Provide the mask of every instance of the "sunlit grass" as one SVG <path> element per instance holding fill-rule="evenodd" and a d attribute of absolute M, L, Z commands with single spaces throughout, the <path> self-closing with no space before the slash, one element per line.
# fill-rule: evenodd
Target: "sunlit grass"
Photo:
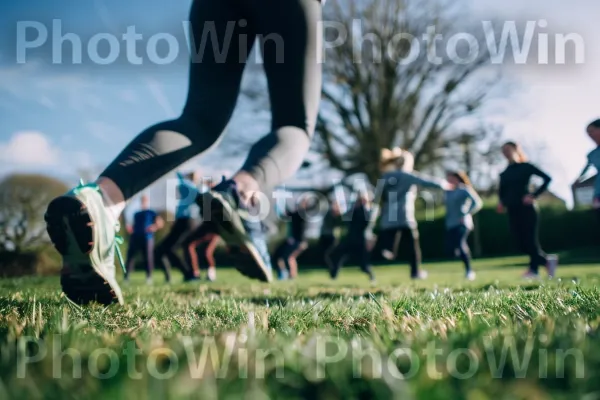
<path fill-rule="evenodd" d="M 431 278 L 426 281 L 410 282 L 406 266 L 377 267 L 377 284 L 372 286 L 356 268 L 346 268 L 337 282 L 331 282 L 324 271 L 305 272 L 297 282 L 274 283 L 270 286 L 246 280 L 232 270 L 219 270 L 218 282 L 165 285 L 161 274 L 156 274 L 154 286 L 146 287 L 142 274 L 125 290 L 126 307 L 75 307 L 61 297 L 57 278 L 33 278 L 0 281 L 0 399 L 9 398 L 174 398 L 304 398 L 493 399 L 600 398 L 600 290 L 598 265 L 562 266 L 557 279 L 526 282 L 519 280 L 524 258 L 477 260 L 477 281 L 465 282 L 459 263 L 427 265 Z"/>

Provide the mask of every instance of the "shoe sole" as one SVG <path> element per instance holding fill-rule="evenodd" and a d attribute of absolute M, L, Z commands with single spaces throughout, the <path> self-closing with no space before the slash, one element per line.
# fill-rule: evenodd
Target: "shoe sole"
<path fill-rule="evenodd" d="M 85 205 L 75 198 L 63 196 L 53 200 L 49 205 L 45 217 L 47 232 L 56 250 L 63 256 L 68 252 L 68 237 L 75 238 L 79 251 L 84 255 L 89 255 L 93 248 L 94 242 L 94 232 L 92 228 L 94 222 L 91 218 Z M 68 265 L 64 265 L 61 274 L 61 284 L 63 292 L 69 300 L 80 305 L 84 305 L 95 302 L 105 305 L 117 303 L 122 304 L 124 303 L 121 291 L 117 283 L 109 280 L 97 269 L 90 263 L 84 265 L 89 268 L 89 273 L 84 277 L 76 277 L 69 272 Z"/>
<path fill-rule="evenodd" d="M 260 272 L 260 275 L 255 275 L 248 272 L 248 270 L 236 264 L 236 269 L 243 275 L 249 278 L 256 279 L 269 284 L 272 280 L 272 275 L 262 259 L 258 250 L 247 238 L 241 219 L 233 210 L 229 204 L 217 193 L 208 192 L 203 195 L 207 196 L 209 201 L 212 221 L 216 226 L 219 231 L 219 234 L 225 242 L 239 246 L 247 251 Z"/>

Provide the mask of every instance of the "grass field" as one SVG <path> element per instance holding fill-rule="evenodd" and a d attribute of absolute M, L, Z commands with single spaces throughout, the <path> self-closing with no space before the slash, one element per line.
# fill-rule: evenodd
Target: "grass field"
<path fill-rule="evenodd" d="M 407 267 L 376 267 L 377 284 L 372 287 L 356 268 L 346 268 L 337 282 L 330 282 L 324 271 L 308 271 L 296 282 L 275 283 L 269 286 L 246 280 L 233 270 L 221 270 L 216 283 L 164 285 L 160 274 L 156 274 L 154 287 L 146 287 L 141 274 L 130 287 L 124 287 L 126 303 L 124 308 L 92 306 L 79 309 L 61 297 L 57 278 L 31 278 L 0 281 L 0 399 L 18 398 L 29 399 L 139 399 L 267 399 L 272 398 L 367 399 L 600 399 L 600 265 L 562 265 L 557 279 L 523 283 L 518 279 L 525 261 L 522 257 L 476 261 L 477 281 L 465 282 L 459 263 L 426 265 L 431 278 L 421 282 L 409 282 Z"/>

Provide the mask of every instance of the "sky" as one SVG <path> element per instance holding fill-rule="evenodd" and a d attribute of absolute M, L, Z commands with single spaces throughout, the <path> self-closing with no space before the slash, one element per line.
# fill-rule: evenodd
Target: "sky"
<path fill-rule="evenodd" d="M 74 185 L 84 170 L 100 172 L 139 131 L 152 124 L 178 115 L 187 93 L 187 63 L 184 50 L 174 63 L 163 66 L 153 64 L 143 45 L 138 45 L 137 52 L 145 57 L 142 66 L 127 63 L 127 49 L 121 43 L 119 58 L 109 65 L 100 65 L 91 61 L 98 58 L 87 50 L 93 36 L 100 33 L 122 36 L 130 25 L 144 35 L 143 44 L 153 34 L 164 32 L 175 34 L 181 44 L 185 43 L 185 32 L 181 22 L 187 18 L 190 0 L 129 0 L 89 0 L 76 2 L 65 0 L 24 0 L 16 2 L 3 2 L 0 11 L 0 175 L 15 172 L 42 172 L 57 176 Z M 507 0 L 500 2 L 488 0 L 466 0 L 465 12 L 475 21 L 489 19 L 547 21 L 546 32 L 577 33 L 585 40 L 585 62 L 581 65 L 542 65 L 534 62 L 505 67 L 506 77 L 518 84 L 500 113 L 489 117 L 504 125 L 506 138 L 521 141 L 534 151 L 536 162 L 554 177 L 551 190 L 571 202 L 570 186 L 585 164 L 585 156 L 594 146 L 584 132 L 588 122 L 600 117 L 600 108 L 596 99 L 600 86 L 600 40 L 595 19 L 584 16 L 600 14 L 600 2 L 589 0 L 570 2 L 555 0 Z M 241 100 L 227 133 L 258 136 L 267 132 L 269 117 L 255 111 L 251 104 Z M 234 158 L 224 165 L 217 149 L 203 158 L 190 161 L 186 166 L 199 166 L 209 175 L 218 176 L 235 170 L 243 160 Z M 70 43 L 52 46 L 61 35 L 76 32 L 83 48 L 81 64 L 69 63 L 73 56 Z M 48 33 L 44 46 L 24 50 L 25 42 L 32 43 L 44 28 Z M 157 206 L 164 201 L 163 191 L 155 191 L 151 201 Z M 547 150 L 540 155 L 535 151 L 541 143 Z M 100 46 L 100 53 L 106 55 L 106 47 Z"/>

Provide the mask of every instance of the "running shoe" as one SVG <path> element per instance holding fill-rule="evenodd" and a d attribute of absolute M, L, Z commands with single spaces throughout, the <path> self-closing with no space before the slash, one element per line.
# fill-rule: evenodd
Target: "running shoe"
<path fill-rule="evenodd" d="M 120 227 L 118 222 L 105 206 L 100 189 L 96 184 L 85 184 L 81 180 L 79 185 L 65 194 L 53 200 L 49 205 L 45 214 L 47 231 L 54 246 L 62 257 L 61 284 L 64 294 L 73 302 L 81 305 L 96 302 L 106 305 L 115 303 L 124 304 L 122 293 L 117 281 L 114 259 L 115 251 L 125 273 L 124 265 L 119 246 L 124 241 L 118 234 Z"/>
<path fill-rule="evenodd" d="M 210 190 L 198 196 L 197 201 L 202 211 L 202 216 L 215 224 L 218 233 L 229 246 L 236 261 L 235 266 L 241 274 L 249 278 L 267 282 L 272 282 L 272 267 L 264 228 L 260 221 L 255 221 L 241 200 L 236 184 L 233 180 L 224 180 Z M 205 207 L 209 208 L 207 213 Z"/>

